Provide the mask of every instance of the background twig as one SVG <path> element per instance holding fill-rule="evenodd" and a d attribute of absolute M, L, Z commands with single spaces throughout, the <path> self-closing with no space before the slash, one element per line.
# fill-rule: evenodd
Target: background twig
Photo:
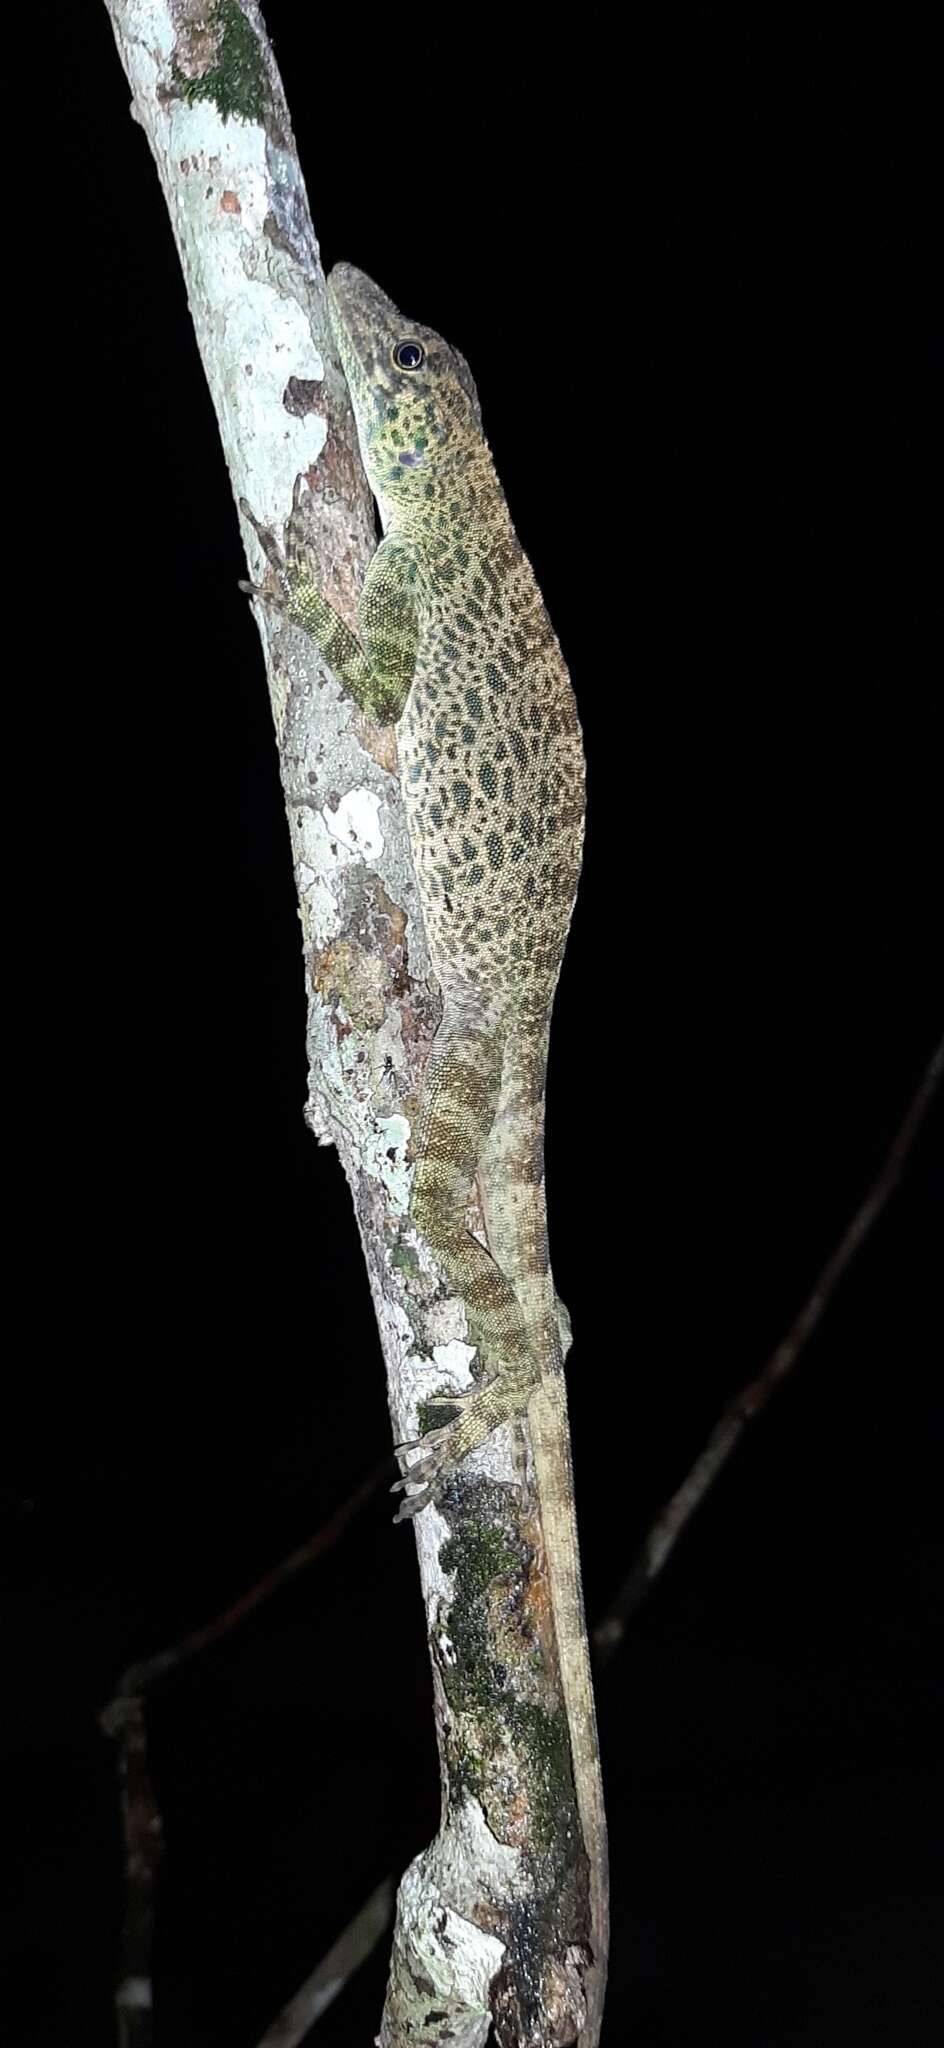
<path fill-rule="evenodd" d="M 152 2004 L 151 1957 L 156 1883 L 163 1851 L 163 1826 L 149 1771 L 146 1728 L 141 1698 L 117 1698 L 101 1717 L 104 1729 L 119 1744 L 119 1775 L 125 1855 L 125 1892 L 119 1968 L 114 1993 L 119 2048 L 152 2048 Z"/>
<path fill-rule="evenodd" d="M 393 1878 L 387 1877 L 381 1882 L 292 1999 L 275 2018 L 258 2044 L 258 2048 L 297 2048 L 323 2012 L 341 1992 L 350 1977 L 372 1951 L 392 1920 L 395 1892 Z"/>
<path fill-rule="evenodd" d="M 608 1612 L 592 1633 L 597 1663 L 604 1666 L 622 1642 L 627 1621 L 641 1603 L 695 1511 L 740 1440 L 747 1423 L 761 1411 L 792 1368 L 821 1319 L 839 1283 L 891 1196 L 944 1072 L 944 1040 L 938 1046 L 872 1186 L 822 1270 L 804 1306 L 758 1376 L 745 1386 L 728 1405 L 686 1478 L 658 1516 Z"/>
<path fill-rule="evenodd" d="M 113 1704 L 144 1693 L 152 1684 L 222 1638 L 276 1592 L 287 1581 L 332 1547 L 370 1498 L 387 1482 L 394 1467 L 392 1458 L 381 1462 L 353 1491 L 331 1516 L 307 1541 L 289 1554 L 223 1611 L 204 1625 L 187 1633 L 178 1642 L 128 1667 L 119 1679 Z M 110 1706 L 102 1717 L 103 1723 L 112 1710 Z"/>

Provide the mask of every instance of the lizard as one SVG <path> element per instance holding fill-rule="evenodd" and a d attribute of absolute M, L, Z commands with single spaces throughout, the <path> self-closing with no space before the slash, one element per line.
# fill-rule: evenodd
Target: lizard
<path fill-rule="evenodd" d="M 374 722 L 395 723 L 399 776 L 431 963 L 444 1007 L 427 1063 L 414 1136 L 410 1216 L 465 1307 L 485 1374 L 467 1394 L 450 1396 L 451 1419 L 415 1443 L 397 1446 L 405 1495 L 397 1519 L 415 1515 L 440 1495 L 462 1460 L 506 1420 L 528 1418 L 580 1826 L 588 1864 L 591 1947 L 580 2048 L 598 2048 L 608 1949 L 607 1840 L 579 1558 L 563 1364 L 568 1327 L 550 1273 L 544 1183 L 544 1096 L 550 1015 L 581 868 L 586 783 L 582 736 L 568 671 L 529 561 L 516 535 L 483 429 L 477 390 L 464 357 L 432 329 L 407 319 L 365 272 L 341 262 L 328 278 L 328 311 L 383 536 L 366 569 L 354 634 L 319 592 L 300 517 L 305 478 L 298 478 L 283 548 L 240 500 L 275 575 L 277 589 L 242 584 L 310 635 L 339 684 Z M 474 1182 L 481 1198 L 488 1249 L 466 1228 L 466 1208 Z"/>

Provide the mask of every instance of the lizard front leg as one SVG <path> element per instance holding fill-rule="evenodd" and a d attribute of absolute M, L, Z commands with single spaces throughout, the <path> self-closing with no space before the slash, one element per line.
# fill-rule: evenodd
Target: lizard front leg
<path fill-rule="evenodd" d="M 313 639 L 332 674 L 365 714 L 377 723 L 393 723 L 401 714 L 413 680 L 419 636 L 416 595 L 416 565 L 408 546 L 390 537 L 383 540 L 369 563 L 358 604 L 359 639 L 318 590 L 311 553 L 303 530 L 302 504 L 308 481 L 300 476 L 295 483 L 292 511 L 286 524 L 284 551 L 269 528 L 259 523 L 245 499 L 240 500 L 241 510 L 253 528 L 276 579 L 275 591 L 243 581 L 239 588 L 282 613 Z"/>

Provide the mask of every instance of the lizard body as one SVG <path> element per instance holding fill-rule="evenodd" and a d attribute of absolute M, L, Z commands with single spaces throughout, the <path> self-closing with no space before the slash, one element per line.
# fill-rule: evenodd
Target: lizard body
<path fill-rule="evenodd" d="M 431 960 L 443 996 L 443 1015 L 428 1062 L 417 1129 L 411 1215 L 465 1306 L 485 1369 L 484 1382 L 455 1401 L 456 1418 L 401 1451 L 402 1487 L 419 1484 L 399 1512 L 414 1515 L 441 1491 L 463 1458 L 504 1421 L 527 1414 L 535 1464 L 579 1818 L 588 1860 L 592 1949 L 581 2048 L 599 2043 L 608 1935 L 606 1834 L 577 1542 L 559 1317 L 549 1265 L 543 1163 L 545 1073 L 550 1014 L 577 885 L 583 840 L 584 764 L 579 722 L 567 671 L 530 564 L 517 538 L 482 430 L 476 390 L 464 359 L 432 330 L 407 321 L 371 279 L 345 263 L 329 277 L 330 315 L 355 413 L 363 463 L 378 505 L 384 535 L 364 578 L 355 637 L 321 596 L 289 520 L 285 556 L 244 505 L 278 578 L 283 609 L 313 637 L 338 680 L 373 719 L 396 721 L 400 778 Z M 486 1225 L 488 1251 L 466 1229 L 465 1210 L 477 1179 Z"/>

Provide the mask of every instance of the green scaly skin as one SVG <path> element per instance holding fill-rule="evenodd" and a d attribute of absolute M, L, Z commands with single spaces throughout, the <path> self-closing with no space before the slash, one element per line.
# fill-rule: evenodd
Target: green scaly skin
<path fill-rule="evenodd" d="M 548 1259 L 543 1160 L 545 1070 L 550 1015 L 579 875 L 584 820 L 584 761 L 577 712 L 565 664 L 528 560 L 515 534 L 484 436 L 475 386 L 463 357 L 432 330 L 406 320 L 370 278 L 346 263 L 329 278 L 329 311 L 356 418 L 363 461 L 385 532 L 364 579 L 356 638 L 322 597 L 298 530 L 299 491 L 283 554 L 243 503 L 278 579 L 277 604 L 312 636 L 338 681 L 373 720 L 396 721 L 401 786 L 432 964 L 443 993 L 444 1016 L 429 1059 L 417 1128 L 411 1215 L 465 1306 L 486 1370 L 486 1380 L 456 1402 L 456 1417 L 415 1444 L 401 1446 L 402 1486 L 419 1486 L 401 1505 L 400 1516 L 416 1514 L 442 1491 L 464 1457 L 503 1422 L 526 1414 L 531 1433 L 579 1816 L 588 1860 L 592 1955 L 585 1979 L 587 2014 L 579 2048 L 598 2048 L 608 1945 L 607 1846 L 576 1530 L 559 1316 Z M 465 1230 L 465 1209 L 477 1179 L 486 1223 L 488 1251 Z"/>

